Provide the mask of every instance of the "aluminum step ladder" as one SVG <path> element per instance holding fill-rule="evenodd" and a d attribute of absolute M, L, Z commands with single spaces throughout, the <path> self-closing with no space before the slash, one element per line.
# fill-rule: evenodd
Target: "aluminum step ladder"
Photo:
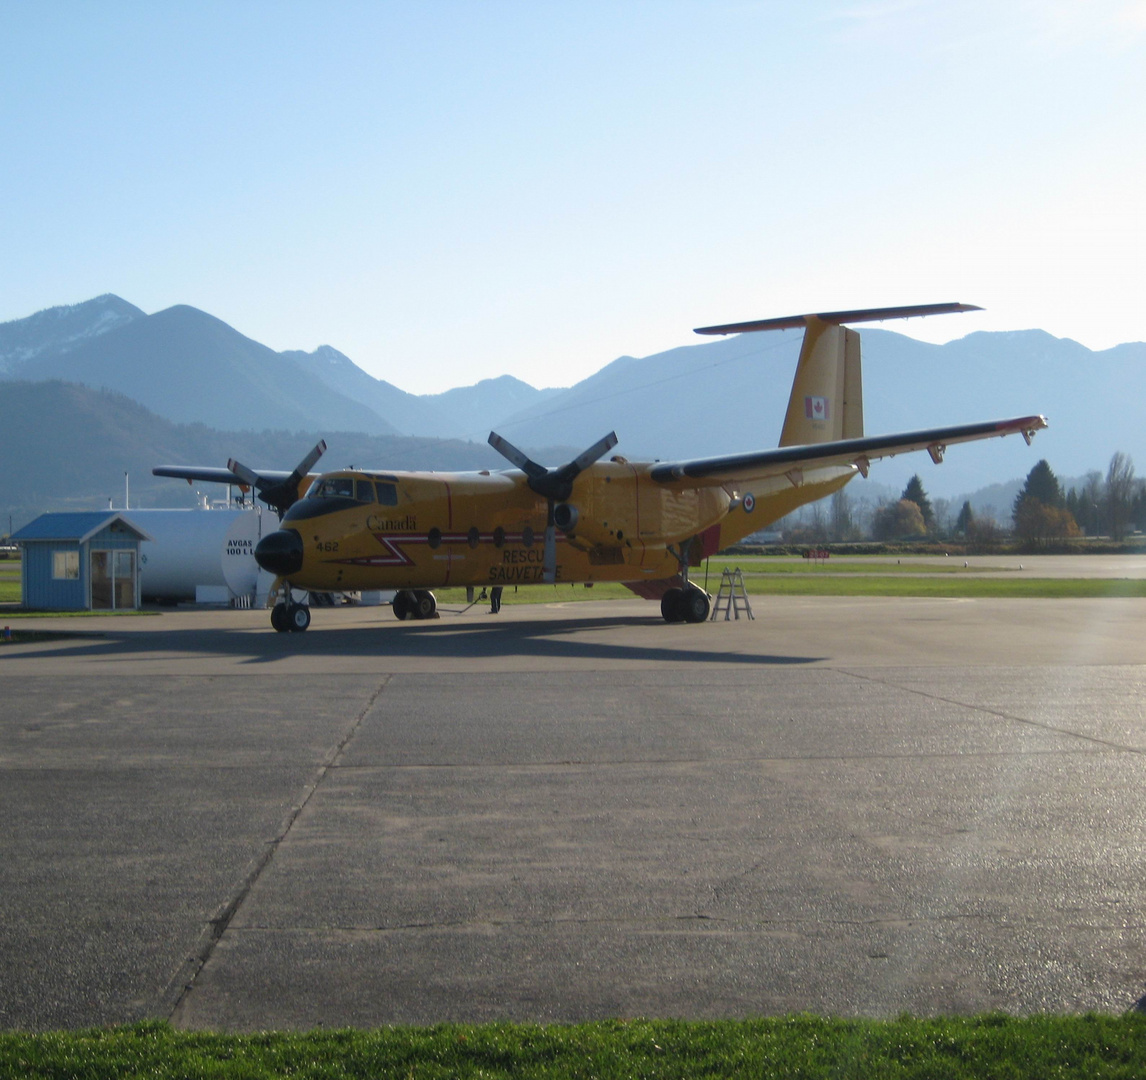
<path fill-rule="evenodd" d="M 749 620 L 755 619 L 744 583 L 740 568 L 730 569 L 724 568 L 718 593 L 712 608 L 710 619 L 714 622 L 723 608 L 725 622 L 733 618 L 739 620 L 743 611 Z"/>

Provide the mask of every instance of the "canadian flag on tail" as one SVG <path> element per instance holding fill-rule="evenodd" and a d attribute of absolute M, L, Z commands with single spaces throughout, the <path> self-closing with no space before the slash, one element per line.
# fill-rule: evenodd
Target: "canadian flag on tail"
<path fill-rule="evenodd" d="M 816 420 L 826 420 L 830 419 L 829 399 L 823 396 L 805 396 L 805 415 L 807 419 Z"/>

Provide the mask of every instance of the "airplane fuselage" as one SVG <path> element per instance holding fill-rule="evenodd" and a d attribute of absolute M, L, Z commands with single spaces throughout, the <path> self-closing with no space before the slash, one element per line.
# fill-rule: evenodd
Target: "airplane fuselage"
<path fill-rule="evenodd" d="M 296 532 L 301 543 L 301 565 L 285 575 L 295 587 L 318 591 L 336 591 L 534 584 L 543 582 L 543 536 L 547 522 L 547 504 L 517 472 L 446 473 L 345 471 L 322 475 L 282 518 L 281 529 Z M 667 580 L 679 572 L 681 549 L 692 564 L 778 519 L 798 506 L 835 491 L 857 473 L 851 466 L 809 471 L 798 486 L 785 477 L 759 480 L 748 490 L 733 484 L 718 486 L 652 480 L 651 465 L 617 460 L 593 464 L 579 476 L 565 508 L 576 510 L 576 522 L 557 534 L 556 582 Z M 271 564 L 267 568 L 279 573 L 287 567 Z"/>

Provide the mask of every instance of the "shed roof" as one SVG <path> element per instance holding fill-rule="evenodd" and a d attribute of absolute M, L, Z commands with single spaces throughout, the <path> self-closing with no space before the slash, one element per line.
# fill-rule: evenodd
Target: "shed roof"
<path fill-rule="evenodd" d="M 118 522 L 131 534 L 141 540 L 149 540 L 153 538 L 128 520 L 119 512 L 98 511 L 94 512 L 45 513 L 12 535 L 9 539 L 14 542 L 34 541 L 69 540 L 84 543 L 101 530 Z"/>

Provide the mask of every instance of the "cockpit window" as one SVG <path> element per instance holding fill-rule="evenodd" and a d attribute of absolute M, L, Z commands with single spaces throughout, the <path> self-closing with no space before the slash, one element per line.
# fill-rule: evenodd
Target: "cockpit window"
<path fill-rule="evenodd" d="M 332 498 L 337 497 L 354 499 L 354 478 L 332 477 L 316 480 L 307 494 L 307 498 Z"/>
<path fill-rule="evenodd" d="M 308 499 L 349 499 L 362 503 L 372 503 L 376 501 L 387 506 L 396 506 L 398 502 L 397 485 L 393 483 L 372 481 L 367 479 L 357 479 L 350 477 L 326 477 L 315 480 L 306 493 Z"/>

